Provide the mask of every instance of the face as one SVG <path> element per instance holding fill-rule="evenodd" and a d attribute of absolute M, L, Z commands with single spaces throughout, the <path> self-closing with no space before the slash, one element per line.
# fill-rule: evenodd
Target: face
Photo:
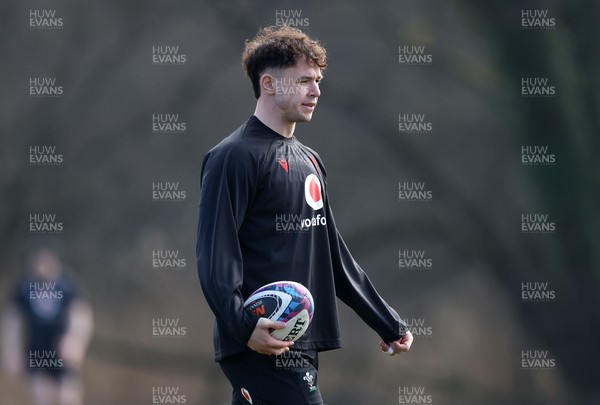
<path fill-rule="evenodd" d="M 32 253 L 29 257 L 29 262 L 30 270 L 35 277 L 44 280 L 53 280 L 59 278 L 61 271 L 61 263 L 59 258 L 53 251 L 46 249 L 42 249 Z"/>
<path fill-rule="evenodd" d="M 275 90 L 275 104 L 280 114 L 283 121 L 291 123 L 300 122 L 306 122 L 310 121 L 320 95 L 319 85 L 323 77 L 319 67 L 308 63 L 304 60 L 297 63 L 296 66 L 282 69 L 273 75 L 273 82 Z"/>

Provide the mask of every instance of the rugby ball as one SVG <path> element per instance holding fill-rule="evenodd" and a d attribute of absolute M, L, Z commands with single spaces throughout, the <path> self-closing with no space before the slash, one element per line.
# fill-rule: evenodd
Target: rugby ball
<path fill-rule="evenodd" d="M 278 281 L 266 285 L 260 288 L 250 295 L 244 304 L 244 309 L 257 316 L 264 317 L 273 320 L 286 323 L 286 328 L 272 331 L 271 335 L 276 339 L 284 341 L 295 341 L 301 337 L 306 331 L 312 319 L 314 310 L 314 302 L 311 294 L 306 287 L 299 283 L 291 281 Z"/>

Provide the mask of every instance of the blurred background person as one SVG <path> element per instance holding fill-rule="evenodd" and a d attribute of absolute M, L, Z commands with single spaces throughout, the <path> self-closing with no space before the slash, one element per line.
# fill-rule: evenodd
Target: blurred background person
<path fill-rule="evenodd" d="M 8 373 L 15 376 L 27 376 L 31 400 L 34 405 L 75 405 L 83 403 L 83 386 L 81 378 L 82 367 L 93 328 L 92 312 L 87 302 L 82 296 L 70 270 L 63 264 L 57 249 L 51 242 L 37 242 L 28 249 L 25 262 L 25 274 L 14 286 L 9 296 L 9 301 L 2 315 L 2 342 L 3 366 Z"/>

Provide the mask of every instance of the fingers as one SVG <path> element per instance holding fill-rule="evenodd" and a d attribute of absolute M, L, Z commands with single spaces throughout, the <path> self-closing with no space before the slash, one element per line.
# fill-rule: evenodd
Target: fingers
<path fill-rule="evenodd" d="M 390 348 L 390 346 L 384 342 L 382 341 L 380 341 L 380 347 L 383 352 L 388 352 L 388 351 Z"/>
<path fill-rule="evenodd" d="M 395 353 L 398 354 L 402 352 L 406 352 L 408 351 L 408 347 L 404 344 L 402 344 L 397 341 L 396 341 L 392 343 L 392 347 Z"/>
<path fill-rule="evenodd" d="M 270 337 L 270 342 L 269 347 L 273 348 L 274 349 L 288 349 L 295 343 L 292 341 L 281 341 Z"/>
<path fill-rule="evenodd" d="M 289 351 L 294 342 L 288 341 L 280 341 L 273 338 L 269 335 L 265 340 L 261 346 L 254 350 L 262 354 L 273 355 L 280 355 Z"/>
<path fill-rule="evenodd" d="M 287 326 L 285 322 L 281 322 L 270 320 L 266 318 L 260 318 L 257 324 L 258 327 L 268 330 L 269 329 L 277 329 L 275 330 L 283 329 Z"/>
<path fill-rule="evenodd" d="M 259 353 L 267 355 L 280 355 L 290 350 L 288 349 L 295 343 L 292 341 L 281 341 L 276 339 L 271 336 L 270 332 L 275 329 L 280 329 L 285 328 L 286 324 L 283 322 L 278 322 L 266 319 L 267 318 L 260 318 L 257 323 L 256 327 L 247 345 L 253 350 Z"/>
<path fill-rule="evenodd" d="M 395 356 L 396 354 L 392 346 L 389 345 L 382 341 L 380 341 L 380 347 L 382 351 L 383 352 L 391 356 Z"/>
<path fill-rule="evenodd" d="M 413 341 L 413 336 L 409 333 L 411 332 L 406 332 L 408 333 L 399 340 L 391 343 L 394 352 L 398 354 L 402 352 L 407 352 L 409 351 Z"/>
<path fill-rule="evenodd" d="M 405 335 L 400 339 L 400 344 L 399 344 L 401 351 L 407 352 L 411 349 L 410 348 L 412 345 L 414 338 L 411 332 L 407 331 Z"/>
<path fill-rule="evenodd" d="M 268 354 L 275 355 L 281 355 L 290 351 L 290 345 L 280 349 L 274 349 Z"/>
<path fill-rule="evenodd" d="M 408 352 L 412 345 L 414 338 L 411 332 L 407 330 L 407 333 L 398 340 L 388 344 L 382 341 L 380 343 L 380 347 L 382 351 L 388 353 L 393 356 L 394 356 L 403 352 Z"/>

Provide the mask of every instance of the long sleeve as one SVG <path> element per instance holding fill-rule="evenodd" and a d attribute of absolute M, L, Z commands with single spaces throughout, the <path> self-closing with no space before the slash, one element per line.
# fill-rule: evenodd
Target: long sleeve
<path fill-rule="evenodd" d="M 203 162 L 196 252 L 199 277 L 204 294 L 209 305 L 216 317 L 218 324 L 226 328 L 229 334 L 237 340 L 239 344 L 245 346 L 255 327 L 258 318 L 243 310 L 243 297 L 241 292 L 244 276 L 244 265 L 238 237 L 238 232 L 243 222 L 257 183 L 258 165 L 252 155 L 241 148 L 231 147 L 209 153 Z"/>
<path fill-rule="evenodd" d="M 336 228 L 331 207 L 327 203 L 327 212 L 328 224 L 333 225 L 329 227 L 329 238 L 330 242 L 336 291 L 337 296 L 357 313 L 366 324 L 370 327 L 387 343 L 397 340 L 406 333 L 407 328 L 405 323 L 399 316 L 395 310 L 388 305 L 378 293 L 366 274 L 353 258 L 341 236 Z"/>

